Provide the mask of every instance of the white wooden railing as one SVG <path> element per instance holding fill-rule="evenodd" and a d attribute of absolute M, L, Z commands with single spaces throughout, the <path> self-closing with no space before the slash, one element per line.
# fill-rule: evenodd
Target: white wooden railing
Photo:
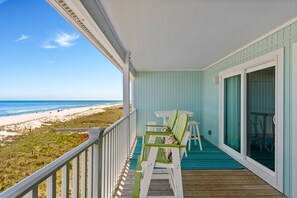
<path fill-rule="evenodd" d="M 116 196 L 119 187 L 127 166 L 126 166 L 130 159 L 130 154 L 136 135 L 136 111 L 134 110 L 129 115 L 122 118 L 104 130 L 101 128 L 92 128 L 87 131 L 89 135 L 89 139 L 80 145 L 31 175 L 0 194 L 0 198 L 12 198 L 16 197 L 37 198 L 39 194 L 38 190 L 41 183 L 46 182 L 46 197 L 52 198 L 59 197 L 65 198 L 70 196 L 74 198 L 80 197 L 83 198 L 107 198 Z M 57 172 L 61 171 L 61 190 L 59 193 L 57 187 Z"/>

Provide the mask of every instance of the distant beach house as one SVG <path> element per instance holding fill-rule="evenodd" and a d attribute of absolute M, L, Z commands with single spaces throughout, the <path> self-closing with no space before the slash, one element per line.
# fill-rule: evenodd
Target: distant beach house
<path fill-rule="evenodd" d="M 49 4 L 63 16 L 123 73 L 123 101 L 124 117 L 105 130 L 96 128 L 88 131 L 90 136 L 89 140 L 31 176 L 1 194 L 0 197 L 26 195 L 30 197 L 38 197 L 38 185 L 46 180 L 48 197 L 56 197 L 56 172 L 62 168 L 62 197 L 68 197 L 70 192 L 75 197 L 124 197 L 139 196 L 137 192 L 150 185 L 150 179 L 158 179 L 159 175 L 148 179 L 148 184 L 133 185 L 138 179 L 142 181 L 146 176 L 141 175 L 144 171 L 149 170 L 150 166 L 137 168 L 134 151 L 138 155 L 144 146 L 157 147 L 137 138 L 146 134 L 148 120 L 155 124 L 166 124 L 166 117 L 155 112 L 175 110 L 191 112 L 189 119 L 194 126 L 198 125 L 204 148 L 200 150 L 189 136 L 193 146 L 181 162 L 182 185 L 174 178 L 165 184 L 163 180 L 153 182 L 148 194 L 156 197 L 165 195 L 173 197 L 177 194 L 187 197 L 204 196 L 227 196 L 269 197 L 278 196 L 297 197 L 297 49 L 297 1 L 288 0 L 278 1 L 237 1 L 233 0 L 209 1 L 174 1 L 58 0 L 48 0 Z M 73 176 L 69 177 L 69 166 L 70 162 Z M 130 112 L 130 101 L 134 110 Z M 182 192 L 176 192 L 181 186 Z"/>

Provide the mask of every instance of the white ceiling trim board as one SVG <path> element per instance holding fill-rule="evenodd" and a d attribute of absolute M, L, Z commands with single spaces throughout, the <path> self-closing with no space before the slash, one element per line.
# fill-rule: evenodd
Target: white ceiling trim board
<path fill-rule="evenodd" d="M 278 27 L 269 32 L 253 41 L 244 46 L 237 50 L 231 53 L 215 62 L 208 66 L 202 69 L 202 71 L 205 71 L 210 68 L 214 66 L 220 62 L 230 57 L 240 51 L 254 44 L 271 35 L 292 24 L 296 22 L 297 22 L 297 17 L 294 18 L 290 20 Z"/>
<path fill-rule="evenodd" d="M 183 72 L 192 71 L 203 71 L 203 69 L 140 69 L 142 70 L 137 70 L 137 72 L 168 72 L 173 71 L 180 72 L 185 71 Z"/>
<path fill-rule="evenodd" d="M 67 10 L 58 3 L 61 3 L 56 1 L 58 0 L 47 0 L 52 7 L 53 7 L 68 21 L 95 46 L 98 50 L 110 60 L 118 69 L 122 71 L 123 69 L 123 64 L 124 64 L 121 58 L 117 53 L 116 51 L 100 29 L 93 20 L 92 18 L 84 8 L 80 1 L 78 0 L 63 0 L 62 3 L 65 3 L 70 9 L 74 14 L 78 16 L 80 20 L 88 29 L 94 36 L 96 39 L 100 44 L 97 44 L 90 36 L 78 23 L 78 21 L 76 21 L 72 18 Z M 102 45 L 103 47 L 99 46 Z"/>

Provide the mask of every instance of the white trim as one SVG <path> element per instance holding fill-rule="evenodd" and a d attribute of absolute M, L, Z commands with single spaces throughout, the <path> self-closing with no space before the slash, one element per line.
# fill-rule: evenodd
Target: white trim
<path fill-rule="evenodd" d="M 296 190 L 297 182 L 297 168 L 296 170 L 297 164 L 297 130 L 296 132 L 297 126 L 297 42 L 293 44 L 292 55 L 292 77 L 291 75 L 292 81 L 292 101 L 291 99 L 292 105 L 292 125 L 291 129 L 292 135 L 291 141 L 292 149 L 292 164 L 291 168 L 292 172 L 291 197 L 297 197 L 297 188 Z"/>
<path fill-rule="evenodd" d="M 57 10 L 61 15 L 65 17 L 66 20 L 70 23 L 82 34 L 104 55 L 119 69 L 122 71 L 123 70 L 122 66 L 124 63 L 111 44 L 89 14 L 79 0 L 63 0 L 67 5 L 79 18 L 83 23 L 90 31 L 96 38 L 102 46 L 98 45 L 80 25 L 74 20 L 70 17 L 69 13 L 64 10 L 56 1 L 57 0 L 47 0 L 51 6 Z"/>
<path fill-rule="evenodd" d="M 253 67 L 254 68 L 250 68 L 246 70 L 246 73 L 250 73 L 256 71 L 264 69 L 275 66 L 276 65 L 276 61 L 270 61 L 272 62 L 265 63 L 261 65 Z"/>
<path fill-rule="evenodd" d="M 257 58 L 223 71 L 219 73 L 220 79 L 220 88 L 219 92 L 220 100 L 219 99 L 220 105 L 219 104 L 220 113 L 220 148 L 249 169 L 277 189 L 282 192 L 283 190 L 283 94 L 283 80 L 284 50 L 285 49 L 281 48 Z M 275 108 L 276 122 L 275 128 L 276 132 L 275 141 L 275 172 L 273 172 L 267 168 L 251 159 L 246 156 L 246 114 L 246 73 L 270 67 L 275 65 L 276 75 L 275 77 L 276 81 L 276 97 L 275 101 L 276 109 Z M 224 125 L 224 89 L 224 78 L 232 76 L 237 75 L 241 73 L 241 109 L 242 107 L 241 116 L 241 138 L 243 139 L 241 142 L 241 153 L 235 152 L 234 150 L 230 151 L 230 148 L 224 145 L 223 141 Z"/>
<path fill-rule="evenodd" d="M 230 57 L 240 51 L 254 44 L 271 35 L 288 26 L 296 22 L 297 22 L 297 17 L 294 18 L 290 20 L 278 27 L 267 33 L 253 41 L 244 46 L 233 52 L 227 55 L 215 62 L 211 64 L 210 65 L 203 68 L 202 71 L 204 71 L 214 66 L 220 62 Z"/>
<path fill-rule="evenodd" d="M 160 72 L 165 71 L 163 72 L 172 71 L 179 71 L 183 72 L 190 71 L 205 71 L 202 69 L 162 69 L 164 68 L 160 69 L 157 68 L 153 69 L 139 69 L 136 71 L 145 72 Z"/>
<path fill-rule="evenodd" d="M 220 72 L 219 75 L 226 75 L 232 72 L 237 72 L 235 71 L 241 70 L 258 66 L 274 61 L 276 61 L 276 57 L 281 54 L 283 53 L 283 48 L 280 48 L 280 49 L 273 51 L 261 56 L 256 58 L 233 67 Z"/>

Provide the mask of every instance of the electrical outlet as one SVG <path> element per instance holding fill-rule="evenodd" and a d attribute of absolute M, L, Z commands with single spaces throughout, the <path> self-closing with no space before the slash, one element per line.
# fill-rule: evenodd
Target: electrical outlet
<path fill-rule="evenodd" d="M 212 131 L 210 130 L 208 130 L 208 134 L 211 135 Z"/>

